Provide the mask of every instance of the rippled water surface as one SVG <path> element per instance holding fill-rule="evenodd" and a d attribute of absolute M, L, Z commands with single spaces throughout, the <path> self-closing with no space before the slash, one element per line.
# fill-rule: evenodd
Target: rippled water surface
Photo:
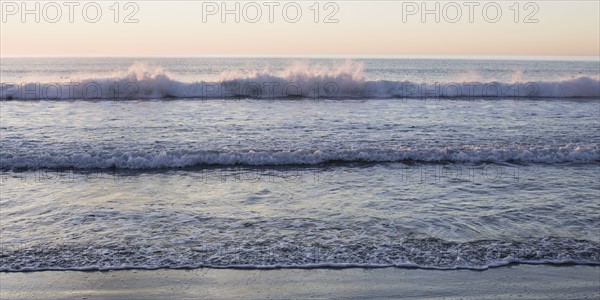
<path fill-rule="evenodd" d="M 497 97 L 447 98 L 363 97 L 354 98 L 278 98 L 270 100 L 240 97 L 235 99 L 167 98 L 35 100 L 11 99 L 0 104 L 2 190 L 0 202 L 0 271 L 60 269 L 106 269 L 213 266 L 226 267 L 404 266 L 447 269 L 462 268 L 482 269 L 514 262 L 600 264 L 600 100 L 596 97 Z M 361 75 L 366 81 L 389 80 L 400 82 L 456 81 L 479 72 L 475 79 L 482 83 L 500 81 L 510 85 L 514 76 L 533 82 L 553 81 L 556 88 L 569 88 L 569 96 L 597 80 L 597 62 L 434 61 L 428 60 L 365 60 Z M 126 59 L 113 59 L 104 64 L 80 59 L 16 60 L 1 63 L 9 81 L 44 82 L 87 74 L 95 80 L 118 80 L 133 62 Z M 155 91 L 203 80 L 216 80 L 231 70 L 273 68 L 273 77 L 293 60 L 155 59 L 148 64 L 161 66 L 174 84 L 163 86 L 156 80 L 147 82 Z M 570 86 L 572 77 L 583 78 L 583 86 Z M 316 60 L 332 69 L 337 61 Z M 310 80 L 318 80 L 318 73 L 306 71 Z M 333 70 L 340 79 L 346 71 Z M 127 80 L 143 81 L 135 76 Z"/>

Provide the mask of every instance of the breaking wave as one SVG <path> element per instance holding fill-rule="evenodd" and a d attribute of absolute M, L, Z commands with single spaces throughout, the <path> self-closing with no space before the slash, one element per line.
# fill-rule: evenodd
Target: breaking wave
<path fill-rule="evenodd" d="M 459 82 L 423 82 L 376 80 L 367 80 L 363 74 L 363 64 L 349 62 L 337 67 L 295 66 L 279 71 L 268 70 L 247 72 L 231 72 L 222 74 L 220 79 L 213 81 L 185 81 L 176 79 L 174 75 L 159 68 L 152 68 L 138 62 L 130 67 L 128 71 L 112 74 L 90 74 L 77 78 L 73 77 L 67 82 L 3 82 L 0 91 L 0 100 L 92 100 L 96 99 L 117 100 L 162 99 L 166 98 L 183 99 L 234 99 L 245 98 L 261 100 L 280 99 L 375 99 L 465 98 L 596 98 L 600 97 L 600 79 L 585 76 L 553 81 L 509 82 L 492 81 L 488 82 L 463 81 Z"/>
<path fill-rule="evenodd" d="M 223 151 L 186 151 L 182 150 L 164 151 L 116 151 L 100 153 L 66 153 L 50 155 L 16 154 L 5 154 L 0 160 L 3 169 L 73 168 L 78 169 L 114 168 L 127 169 L 157 169 L 190 167 L 206 165 L 241 165 L 258 166 L 281 165 L 313 165 L 329 163 L 342 163 L 365 162 L 369 163 L 414 161 L 415 162 L 460 162 L 477 163 L 487 162 L 496 163 L 509 162 L 532 163 L 587 163 L 600 161 L 600 149 L 596 146 L 586 146 L 569 145 L 562 147 L 545 147 L 499 148 L 476 146 L 457 148 L 441 148 L 429 147 L 386 149 L 369 148 L 349 150 L 320 150 L 302 149 L 290 150 L 258 149 Z"/>

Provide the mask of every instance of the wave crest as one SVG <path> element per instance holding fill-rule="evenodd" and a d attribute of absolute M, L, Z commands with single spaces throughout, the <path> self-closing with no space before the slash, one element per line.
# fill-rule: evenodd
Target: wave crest
<path fill-rule="evenodd" d="M 353 163 L 358 162 L 373 163 L 396 162 L 423 162 L 481 163 L 486 162 L 497 163 L 510 162 L 533 163 L 587 163 L 600 161 L 600 150 L 595 146 L 585 146 L 572 145 L 563 147 L 537 147 L 503 148 L 472 146 L 459 149 L 443 148 L 424 148 L 372 149 L 368 148 L 348 150 L 297 149 L 293 150 L 253 149 L 230 151 L 185 151 L 181 150 L 153 152 L 129 151 L 115 151 L 107 153 L 64 153 L 60 155 L 4 155 L 0 160 L 3 169 L 73 168 L 78 169 L 99 169 L 106 168 L 135 169 L 159 169 L 189 167 L 208 165 L 226 166 L 231 165 L 265 166 L 306 165 L 314 165 L 330 163 Z"/>
<path fill-rule="evenodd" d="M 82 79 L 68 82 L 42 82 L 2 83 L 0 91 L 0 100 L 90 100 L 95 99 L 116 100 L 160 99 L 164 98 L 217 99 L 233 99 L 244 98 L 268 100 L 273 99 L 307 98 L 312 99 L 399 99 L 450 98 L 472 99 L 477 98 L 497 98 L 501 99 L 528 98 L 600 98 L 600 79 L 585 76 L 555 81 L 510 82 L 493 81 L 489 82 L 468 81 L 458 82 L 420 82 L 380 80 L 370 81 L 364 77 L 364 64 L 348 61 L 338 66 L 328 67 L 317 65 L 296 64 L 279 72 L 267 69 L 260 71 L 234 71 L 221 74 L 220 79 L 215 81 L 200 81 L 188 82 L 175 79 L 175 76 L 159 67 L 151 67 L 142 63 L 136 63 L 125 72 L 110 74 L 78 76 Z"/>

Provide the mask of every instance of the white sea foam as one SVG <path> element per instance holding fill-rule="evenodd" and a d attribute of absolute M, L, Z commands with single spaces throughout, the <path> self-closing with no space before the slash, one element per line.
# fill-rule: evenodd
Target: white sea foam
<path fill-rule="evenodd" d="M 111 74 L 88 74 L 72 77 L 69 82 L 3 82 L 0 91 L 0 100 L 83 100 L 100 99 L 113 100 L 173 98 L 218 99 L 247 98 L 263 100 L 297 98 L 322 99 L 381 99 L 400 98 L 413 99 L 442 97 L 473 98 L 596 98 L 600 97 L 600 79 L 585 76 L 551 81 L 519 81 L 507 82 L 475 80 L 436 82 L 421 82 L 378 80 L 373 81 L 365 78 L 362 64 L 347 62 L 339 66 L 333 67 L 313 66 L 298 64 L 280 71 L 274 71 L 267 69 L 260 71 L 239 71 L 223 73 L 220 79 L 215 81 L 180 81 L 172 74 L 159 68 L 153 68 L 141 63 L 134 64 L 125 72 L 118 72 Z M 518 75 L 512 79 L 520 79 L 522 75 Z"/>
<path fill-rule="evenodd" d="M 3 255 L 12 260 L 0 260 L 0 271 L 85 270 L 121 270 L 125 269 L 194 268 L 255 269 L 298 268 L 302 269 L 325 268 L 371 268 L 390 267 L 444 270 L 455 270 L 459 269 L 482 270 L 519 263 L 561 265 L 559 264 L 600 265 L 597 254 L 598 244 L 592 241 L 580 241 L 562 238 L 550 238 L 548 239 L 532 239 L 526 242 L 506 241 L 480 241 L 457 243 L 431 239 L 407 241 L 392 245 L 379 246 L 376 254 L 368 252 L 369 247 L 361 244 L 350 244 L 345 247 L 309 246 L 303 247 L 282 243 L 267 249 L 259 246 L 250 248 L 220 246 L 214 249 L 185 248 L 178 245 L 174 249 L 157 247 L 150 249 L 133 245 L 116 245 L 97 247 L 59 246 L 41 250 L 32 247 L 6 248 Z M 135 256 L 128 255 L 133 252 L 138 254 Z"/>
<path fill-rule="evenodd" d="M 148 169 L 174 168 L 207 165 L 248 165 L 252 166 L 271 165 L 313 165 L 334 162 L 390 162 L 405 161 L 428 162 L 467 162 L 471 163 L 486 162 L 561 163 L 566 162 L 583 163 L 596 162 L 600 161 L 600 149 L 596 146 L 583 146 L 571 145 L 562 147 L 497 148 L 474 146 L 454 149 L 445 147 L 441 148 L 425 148 L 373 149 L 369 148 L 349 150 L 312 150 L 302 149 L 281 151 L 271 150 L 204 151 L 120 152 L 111 152 L 99 154 L 81 153 L 64 153 L 60 155 L 5 155 L 0 159 L 3 169 L 12 169 L 25 168 L 29 169 L 46 168 L 74 168 L 78 169 L 99 168 Z"/>

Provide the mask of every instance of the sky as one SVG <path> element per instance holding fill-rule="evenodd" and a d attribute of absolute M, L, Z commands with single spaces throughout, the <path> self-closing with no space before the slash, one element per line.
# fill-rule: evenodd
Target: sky
<path fill-rule="evenodd" d="M 119 2 L 111 1 L 75 2 L 1 1 L 0 56 L 271 56 L 445 56 L 600 56 L 600 1 L 394 1 L 283 1 L 279 2 L 205 1 L 141 1 Z"/>

